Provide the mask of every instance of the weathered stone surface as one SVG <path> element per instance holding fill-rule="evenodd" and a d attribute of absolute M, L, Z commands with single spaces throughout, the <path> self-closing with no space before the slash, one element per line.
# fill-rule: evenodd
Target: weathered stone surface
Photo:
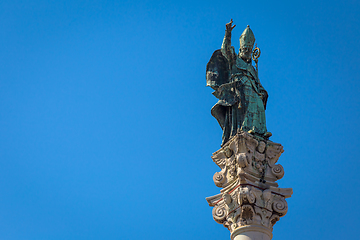
<path fill-rule="evenodd" d="M 214 196 L 206 198 L 210 206 L 214 207 L 213 210 L 213 216 L 214 220 L 229 229 L 232 234 L 232 239 L 245 239 L 252 234 L 239 229 L 245 228 L 253 232 L 257 229 L 263 229 L 264 239 L 271 239 L 272 235 L 272 228 L 277 221 L 287 213 L 288 207 L 285 199 L 291 197 L 292 193 L 292 188 L 279 188 L 276 181 L 284 176 L 284 168 L 277 162 L 284 149 L 280 144 L 267 140 L 261 138 L 257 138 L 246 132 L 240 131 L 233 137 L 219 150 L 215 152 L 212 156 L 213 161 L 219 166 L 221 170 L 214 174 L 213 178 L 215 185 L 221 188 L 220 193 Z M 239 234 L 244 238 L 236 237 Z M 234 235 L 234 231 L 238 233 Z"/>

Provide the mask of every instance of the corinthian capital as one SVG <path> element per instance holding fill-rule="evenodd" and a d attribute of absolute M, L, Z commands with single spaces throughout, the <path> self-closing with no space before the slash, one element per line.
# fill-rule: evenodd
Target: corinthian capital
<path fill-rule="evenodd" d="M 214 207 L 213 210 L 213 217 L 215 221 L 223 225 L 230 230 L 232 238 L 237 240 L 236 236 L 243 234 L 247 234 L 255 229 L 263 234 L 266 239 L 271 239 L 273 227 L 277 221 L 287 213 L 288 208 L 286 198 L 292 197 L 292 188 L 279 188 L 276 181 L 284 176 L 284 169 L 280 164 L 276 164 L 283 150 L 281 145 L 268 140 L 258 139 L 247 133 L 240 132 L 230 140 L 227 144 L 213 154 L 212 159 L 221 169 L 219 172 L 215 173 L 213 178 L 215 185 L 221 188 L 220 193 L 214 196 L 206 198 L 210 206 Z"/>

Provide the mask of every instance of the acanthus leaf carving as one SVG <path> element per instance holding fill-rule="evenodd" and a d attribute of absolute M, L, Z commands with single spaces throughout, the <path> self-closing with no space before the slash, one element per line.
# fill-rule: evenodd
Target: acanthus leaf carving
<path fill-rule="evenodd" d="M 279 188 L 275 181 L 281 178 L 284 174 L 284 168 L 279 164 L 275 164 L 283 151 L 282 146 L 267 140 L 256 139 L 246 132 L 240 132 L 222 148 L 213 154 L 212 159 L 222 170 L 214 174 L 213 178 L 215 185 L 222 188 L 221 194 L 208 198 L 209 205 L 214 206 L 213 215 L 215 221 L 222 224 L 232 232 L 236 229 L 248 225 L 257 225 L 266 227 L 272 230 L 273 225 L 287 212 L 287 203 L 284 199 L 291 196 L 292 190 Z"/>
<path fill-rule="evenodd" d="M 270 223 L 271 229 L 275 224 L 276 222 L 280 220 L 280 219 L 279 215 L 275 214 L 273 214 L 270 219 Z"/>
<path fill-rule="evenodd" d="M 245 225 L 249 225 L 253 223 L 255 214 L 253 207 L 250 205 L 243 205 L 241 208 L 241 213 L 240 218 L 239 225 L 243 226 Z"/>
<path fill-rule="evenodd" d="M 260 222 L 262 226 L 269 227 L 269 224 L 270 218 L 272 214 L 272 212 L 264 208 L 263 208 L 256 206 L 254 206 L 256 214 L 260 216 L 261 220 Z"/>

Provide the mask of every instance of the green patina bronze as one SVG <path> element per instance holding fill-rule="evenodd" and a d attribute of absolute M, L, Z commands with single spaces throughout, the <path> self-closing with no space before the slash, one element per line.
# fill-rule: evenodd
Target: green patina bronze
<path fill-rule="evenodd" d="M 253 32 L 248 25 L 240 37 L 240 47 L 239 54 L 235 54 L 235 49 L 231 45 L 231 32 L 234 27 L 232 21 L 226 25 L 225 36 L 220 50 L 215 51 L 207 65 L 206 74 L 207 85 L 214 89 L 213 95 L 219 99 L 219 100 L 211 110 L 212 115 L 217 119 L 223 131 L 222 146 L 233 136 L 239 131 L 245 131 L 250 133 L 259 138 L 269 138 L 272 134 L 267 131 L 266 125 L 265 112 L 268 94 L 259 81 L 257 67 L 257 59 L 260 55 L 260 51 L 257 47 L 253 50 L 255 39 Z M 252 57 L 256 64 L 256 70 L 252 64 Z"/>

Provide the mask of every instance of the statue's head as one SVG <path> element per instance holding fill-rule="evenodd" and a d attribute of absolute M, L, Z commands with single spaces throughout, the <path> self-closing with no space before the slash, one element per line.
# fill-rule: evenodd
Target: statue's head
<path fill-rule="evenodd" d="M 253 47 L 254 47 L 255 39 L 255 37 L 252 31 L 248 25 L 246 29 L 243 32 L 240 37 L 240 45 L 239 56 L 244 60 L 248 62 L 252 61 L 251 60 Z"/>
<path fill-rule="evenodd" d="M 224 149 L 224 153 L 227 158 L 230 158 L 233 154 L 233 150 L 231 148 L 227 147 Z"/>
<path fill-rule="evenodd" d="M 262 153 L 265 151 L 266 146 L 265 142 L 261 141 L 260 140 L 259 146 L 258 144 L 258 148 L 257 146 L 259 152 Z"/>

